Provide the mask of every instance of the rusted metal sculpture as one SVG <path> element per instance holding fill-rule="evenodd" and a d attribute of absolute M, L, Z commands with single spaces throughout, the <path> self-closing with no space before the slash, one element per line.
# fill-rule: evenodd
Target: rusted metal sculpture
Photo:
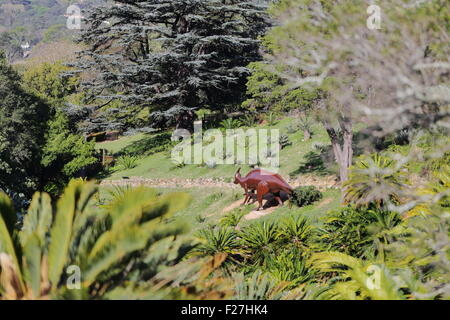
<path fill-rule="evenodd" d="M 251 171 L 243 178 L 240 173 L 241 167 L 236 171 L 234 183 L 241 185 L 245 192 L 245 197 L 243 205 L 245 205 L 251 197 L 253 192 L 256 190 L 257 194 L 257 200 L 259 205 L 257 211 L 259 211 L 262 207 L 262 201 L 264 196 L 269 193 L 273 194 L 280 205 L 284 204 L 283 203 L 280 197 L 280 192 L 283 191 L 290 195 L 293 193 L 293 189 L 280 175 L 259 169 L 255 169 Z"/>

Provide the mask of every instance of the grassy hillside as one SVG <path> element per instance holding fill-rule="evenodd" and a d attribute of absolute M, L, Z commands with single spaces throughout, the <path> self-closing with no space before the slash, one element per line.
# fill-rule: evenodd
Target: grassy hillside
<path fill-rule="evenodd" d="M 158 189 L 163 193 L 175 191 L 180 191 L 188 193 L 192 199 L 189 206 L 175 215 L 176 219 L 181 219 L 190 226 L 192 234 L 208 225 L 218 225 L 223 218 L 229 215 L 236 215 L 240 217 L 239 227 L 244 227 L 259 221 L 275 221 L 283 217 L 301 215 L 310 218 L 313 224 L 319 225 L 322 217 L 330 210 L 338 208 L 340 203 L 340 191 L 336 189 L 329 189 L 325 190 L 321 201 L 312 205 L 300 208 L 286 205 L 282 207 L 270 208 L 258 218 L 247 219 L 246 216 L 256 209 L 257 204 L 252 204 L 241 206 L 243 199 L 243 192 L 240 188 L 220 187 L 210 185 L 203 187 L 179 184 L 175 187 L 166 187 Z M 102 173 L 99 178 L 106 180 L 119 180 L 123 178 L 174 179 L 221 178 L 230 183 L 237 167 L 241 167 L 244 173 L 251 169 L 246 165 L 217 165 L 214 169 L 204 165 L 186 165 L 180 168 L 174 165 L 170 158 L 170 151 L 172 147 L 168 145 L 166 150 L 157 152 L 165 141 L 161 142 L 161 136 L 170 137 L 171 132 L 149 134 L 141 133 L 129 136 L 124 136 L 115 141 L 96 143 L 96 149 L 106 149 L 118 159 L 124 155 L 137 156 L 136 168 L 124 169 L 117 165 Z M 259 128 L 270 128 L 279 129 L 281 134 L 287 134 L 292 145 L 283 148 L 280 153 L 280 174 L 286 178 L 299 178 L 306 174 L 319 178 L 323 176 L 334 174 L 335 170 L 334 164 L 329 154 L 329 139 L 324 129 L 318 124 L 314 124 L 312 139 L 304 141 L 303 132 L 288 133 L 287 129 L 295 119 L 291 118 L 282 118 L 274 126 L 263 125 Z M 101 190 L 101 198 L 107 199 L 119 187 L 103 186 Z"/>
<path fill-rule="evenodd" d="M 211 187 L 203 187 L 185 188 L 181 187 L 179 188 L 164 188 L 160 190 L 163 194 L 173 192 L 183 192 L 188 193 L 191 197 L 191 202 L 186 208 L 176 213 L 174 218 L 181 220 L 189 226 L 191 234 L 209 225 L 217 226 L 226 215 L 235 214 L 241 216 L 238 227 L 244 227 L 257 222 L 266 221 L 278 221 L 280 218 L 302 216 L 307 217 L 313 225 L 318 226 L 322 223 L 322 219 L 326 214 L 330 210 L 338 208 L 340 204 L 340 191 L 337 189 L 332 189 L 326 190 L 323 194 L 323 199 L 314 204 L 299 208 L 295 206 L 291 206 L 287 204 L 281 207 L 275 207 L 267 214 L 255 219 L 247 219 L 246 216 L 256 209 L 256 204 L 248 204 L 244 206 L 239 205 L 243 202 L 243 192 L 239 188 L 235 189 Z M 100 189 L 100 200 L 105 201 L 109 199 L 116 189 L 112 187 L 104 187 Z"/>
<path fill-rule="evenodd" d="M 123 137 L 116 141 L 98 143 L 97 148 L 107 149 L 117 157 L 126 154 L 138 157 L 135 168 L 125 169 L 117 166 L 110 169 L 101 176 L 105 179 L 120 179 L 124 177 L 163 178 L 231 178 L 238 167 L 242 167 L 245 173 L 250 168 L 246 165 L 218 165 L 214 168 L 210 168 L 205 165 L 187 165 L 178 169 L 171 161 L 169 149 L 149 155 L 156 146 L 154 141 L 156 136 L 161 134 L 140 134 Z M 327 175 L 335 173 L 335 167 L 329 152 L 329 139 L 323 127 L 318 124 L 314 124 L 312 139 L 304 141 L 302 132 L 298 131 L 289 135 L 286 128 L 295 120 L 285 117 L 272 126 L 263 125 L 259 128 L 270 128 L 279 129 L 281 134 L 287 134 L 292 145 L 286 147 L 280 151 L 280 173 L 284 176 L 297 176 L 302 174 Z M 165 133 L 169 139 L 171 132 Z"/>

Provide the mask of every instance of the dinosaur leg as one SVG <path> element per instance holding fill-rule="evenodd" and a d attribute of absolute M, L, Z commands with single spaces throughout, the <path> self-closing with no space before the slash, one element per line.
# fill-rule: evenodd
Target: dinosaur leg
<path fill-rule="evenodd" d="M 250 192 L 250 196 L 252 200 L 252 204 L 253 204 L 257 201 L 257 197 L 255 193 L 254 194 L 254 190 L 253 190 Z"/>
<path fill-rule="evenodd" d="M 258 184 L 257 189 L 257 193 L 258 207 L 256 211 L 259 211 L 262 207 L 262 202 L 264 195 L 268 193 L 269 191 L 269 187 L 267 182 L 263 181 L 262 181 Z"/>
<path fill-rule="evenodd" d="M 248 200 L 248 194 L 245 195 L 244 203 L 243 201 L 242 205 L 246 205 L 246 204 Z"/>
<path fill-rule="evenodd" d="M 249 195 L 246 191 L 245 196 L 245 198 L 243 203 L 241 204 L 244 205 L 247 203 L 247 202 L 249 198 Z"/>
<path fill-rule="evenodd" d="M 247 202 L 249 197 L 248 190 L 247 188 L 244 188 L 245 194 L 244 192 L 245 197 L 244 202 L 242 205 L 244 206 Z"/>
<path fill-rule="evenodd" d="M 282 201 L 279 193 L 275 193 L 277 194 L 274 194 L 276 202 L 277 200 L 279 204 L 281 206 L 283 206 L 283 202 Z"/>

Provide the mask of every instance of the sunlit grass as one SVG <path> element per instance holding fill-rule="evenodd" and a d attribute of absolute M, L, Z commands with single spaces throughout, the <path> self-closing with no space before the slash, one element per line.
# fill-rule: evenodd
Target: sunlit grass
<path fill-rule="evenodd" d="M 218 165 L 214 168 L 210 168 L 205 165 L 191 164 L 178 168 L 172 163 L 169 152 L 159 152 L 151 155 L 142 157 L 138 162 L 136 167 L 132 169 L 116 171 L 112 171 L 106 174 L 106 179 L 120 179 L 124 177 L 163 178 L 226 178 L 231 179 L 238 167 L 242 167 L 243 172 L 249 171 L 250 167 L 246 165 Z M 330 144 L 327 134 L 320 124 L 313 125 L 313 134 L 311 139 L 307 141 L 303 141 L 303 132 L 299 131 L 292 134 L 287 133 L 286 128 L 292 120 L 291 118 L 284 118 L 271 127 L 267 126 L 261 126 L 258 128 L 275 129 L 279 129 L 281 134 L 288 134 L 291 145 L 281 150 L 280 155 L 280 174 L 287 177 L 301 166 L 307 154 L 314 150 L 314 144 L 317 143 L 327 146 Z M 99 143 L 96 147 L 106 149 L 113 153 L 118 153 L 134 143 L 144 139 L 148 139 L 148 135 L 142 134 L 138 134 L 133 136 L 123 137 L 116 141 Z"/>

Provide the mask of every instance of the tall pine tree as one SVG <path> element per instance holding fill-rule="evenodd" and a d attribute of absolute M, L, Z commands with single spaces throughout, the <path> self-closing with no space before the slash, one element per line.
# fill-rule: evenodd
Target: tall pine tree
<path fill-rule="evenodd" d="M 189 128 L 193 119 L 193 110 L 200 108 L 215 110 L 222 110 L 226 107 L 238 104 L 244 99 L 246 78 L 249 73 L 247 66 L 250 62 L 260 59 L 258 37 L 263 34 L 268 24 L 265 1 L 221 0 L 114 0 L 112 4 L 93 8 L 87 12 L 81 38 L 88 47 L 83 53 L 77 66 L 81 70 L 88 71 L 91 76 L 84 84 L 93 97 L 109 100 L 120 99 L 131 105 L 151 106 L 152 111 L 151 116 L 154 126 L 163 127 L 174 123 L 179 127 Z"/>

